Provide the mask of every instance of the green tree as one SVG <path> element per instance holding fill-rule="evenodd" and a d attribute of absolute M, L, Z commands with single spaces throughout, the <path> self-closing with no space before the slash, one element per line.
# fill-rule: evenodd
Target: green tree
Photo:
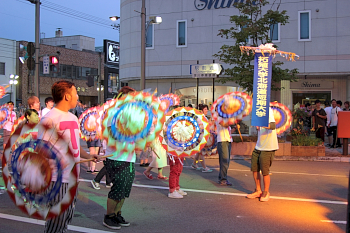
<path fill-rule="evenodd" d="M 277 6 L 277 10 L 272 10 L 277 1 L 275 0 L 270 9 L 266 11 L 268 7 L 269 2 L 265 0 L 246 0 L 246 3 L 237 3 L 236 7 L 239 11 L 239 15 L 230 16 L 230 21 L 236 25 L 228 29 L 220 29 L 218 36 L 228 39 L 232 39 L 236 42 L 233 46 L 223 45 L 218 53 L 214 55 L 223 62 L 230 65 L 234 65 L 234 67 L 225 69 L 224 74 L 230 77 L 218 80 L 223 83 L 227 81 L 234 81 L 249 92 L 253 92 L 254 60 L 254 54 L 241 53 L 240 46 L 245 45 L 245 46 L 250 45 L 256 47 L 261 44 L 272 43 L 269 34 L 270 26 L 279 23 L 280 25 L 284 25 L 288 23 L 289 16 L 285 10 L 281 11 L 278 10 L 280 3 Z M 280 68 L 285 63 L 278 61 L 273 61 L 272 68 L 272 90 L 280 90 L 277 84 L 282 80 L 296 81 L 298 70 L 294 69 L 290 70 Z M 264 9 L 266 13 L 262 14 Z"/>

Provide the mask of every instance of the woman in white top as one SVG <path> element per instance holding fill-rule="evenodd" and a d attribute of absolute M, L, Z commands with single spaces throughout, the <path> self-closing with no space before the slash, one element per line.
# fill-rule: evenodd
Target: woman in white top
<path fill-rule="evenodd" d="M 9 114 L 7 117 L 6 122 L 4 125 L 3 130 L 4 128 L 3 135 L 3 148 L 5 149 L 7 143 L 11 134 L 12 128 L 14 123 L 16 119 L 16 113 L 13 111 L 14 107 L 14 103 L 11 101 L 10 101 L 7 103 L 9 108 Z"/>

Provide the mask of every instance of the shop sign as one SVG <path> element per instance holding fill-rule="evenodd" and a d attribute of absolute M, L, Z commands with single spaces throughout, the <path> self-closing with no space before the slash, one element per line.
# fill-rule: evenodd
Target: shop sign
<path fill-rule="evenodd" d="M 244 3 L 247 1 L 245 0 L 194 0 L 194 4 L 196 9 L 199 10 L 203 10 L 207 8 L 209 10 L 213 7 L 215 8 L 213 9 L 225 8 L 229 8 L 232 6 L 236 7 L 235 6 L 235 4 L 240 3 Z M 252 1 L 253 6 L 254 5 L 257 5 L 256 1 Z"/>
<path fill-rule="evenodd" d="M 119 46 L 119 42 L 111 41 L 107 40 L 104 40 L 104 48 L 105 58 L 106 64 L 111 65 L 115 65 L 119 63 L 119 51 L 120 47 Z"/>
<path fill-rule="evenodd" d="M 221 73 L 223 69 L 220 63 L 213 63 L 211 64 L 202 64 L 190 65 L 190 75 L 191 73 L 194 78 L 214 78 Z"/>
<path fill-rule="evenodd" d="M 321 80 L 311 80 L 313 81 L 307 80 L 298 80 L 300 81 L 290 83 L 290 89 L 332 89 L 333 87 L 333 81 Z"/>

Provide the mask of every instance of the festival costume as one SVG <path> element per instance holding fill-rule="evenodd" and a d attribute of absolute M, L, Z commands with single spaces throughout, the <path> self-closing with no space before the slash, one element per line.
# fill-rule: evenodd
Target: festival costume
<path fill-rule="evenodd" d="M 9 112 L 8 111 L 8 115 L 3 127 L 3 144 L 7 144 L 8 141 L 11 134 L 12 128 L 16 119 L 16 113 L 13 111 Z"/>
<path fill-rule="evenodd" d="M 42 117 L 46 115 L 51 109 L 45 108 L 41 110 L 41 115 Z"/>
<path fill-rule="evenodd" d="M 170 170 L 169 179 L 169 192 L 171 193 L 175 191 L 180 189 L 179 179 L 183 169 L 183 166 L 184 158 L 170 156 L 169 159 Z"/>

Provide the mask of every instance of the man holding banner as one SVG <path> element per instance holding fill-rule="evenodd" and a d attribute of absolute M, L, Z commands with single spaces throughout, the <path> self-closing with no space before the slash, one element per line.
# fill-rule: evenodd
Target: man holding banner
<path fill-rule="evenodd" d="M 272 56 L 268 53 L 257 52 L 255 56 L 253 96 L 252 125 L 257 126 L 258 132 L 258 140 L 255 149 L 252 154 L 251 164 L 251 168 L 256 186 L 256 190 L 252 194 L 248 194 L 246 198 L 260 198 L 260 201 L 268 201 L 270 196 L 269 191 L 270 182 L 269 169 L 273 161 L 275 152 L 278 148 L 278 144 L 275 121 L 272 109 L 269 107 L 270 102 L 272 67 Z M 264 190 L 263 192 L 261 181 L 260 171 L 262 172 L 264 185 Z"/>

